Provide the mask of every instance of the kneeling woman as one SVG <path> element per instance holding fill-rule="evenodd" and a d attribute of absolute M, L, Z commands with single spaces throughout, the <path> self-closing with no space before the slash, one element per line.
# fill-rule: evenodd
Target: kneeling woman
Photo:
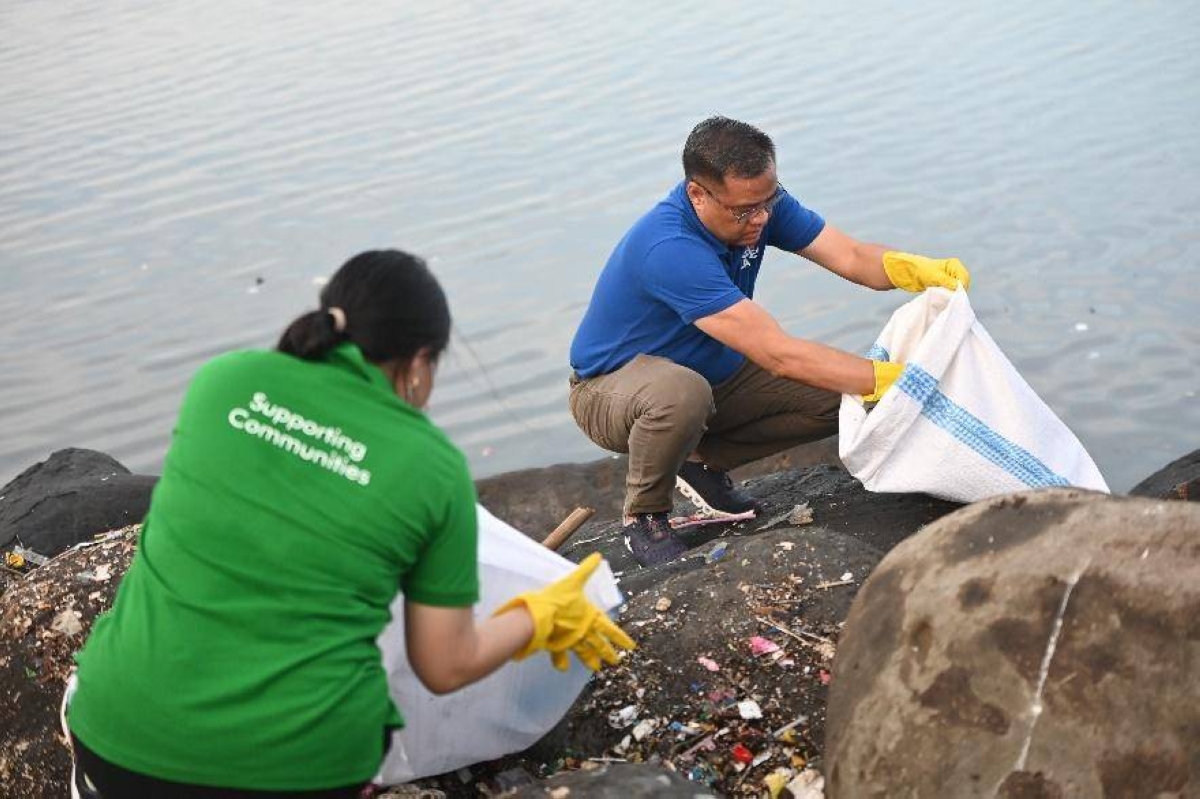
<path fill-rule="evenodd" d="M 633 642 L 583 597 L 582 586 L 600 559 L 594 556 L 565 580 L 515 598 L 491 619 L 476 625 L 470 608 L 478 599 L 475 493 L 463 456 L 422 412 L 432 390 L 437 359 L 449 340 L 450 317 L 443 291 L 421 260 L 397 251 L 365 252 L 346 263 L 322 291 L 320 310 L 300 316 L 284 333 L 276 351 L 242 351 L 220 356 L 201 368 L 187 391 L 134 558 L 110 614 L 100 619 L 79 658 L 78 687 L 69 709 L 79 793 L 98 797 L 289 795 L 356 796 L 378 770 L 390 731 L 403 723 L 390 695 L 375 638 L 390 620 L 389 605 L 399 589 L 404 596 L 408 656 L 415 673 L 431 691 L 448 692 L 484 677 L 512 658 L 547 649 L 561 668 L 572 651 L 594 668 Z"/>

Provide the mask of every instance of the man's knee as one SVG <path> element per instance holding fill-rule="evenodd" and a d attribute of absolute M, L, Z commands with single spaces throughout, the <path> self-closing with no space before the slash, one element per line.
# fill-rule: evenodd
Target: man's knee
<path fill-rule="evenodd" d="M 686 367 L 670 363 L 670 367 L 660 367 L 656 379 L 647 384 L 645 392 L 641 399 L 644 403 L 643 415 L 656 420 L 669 420 L 674 424 L 689 427 L 702 427 L 714 412 L 713 392 L 710 384 L 702 375 Z"/>

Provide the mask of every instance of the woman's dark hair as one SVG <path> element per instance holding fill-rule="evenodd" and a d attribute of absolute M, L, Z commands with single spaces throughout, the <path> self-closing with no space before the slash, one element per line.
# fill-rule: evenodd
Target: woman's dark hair
<path fill-rule="evenodd" d="M 769 136 L 753 126 L 746 123 L 720 116 L 715 116 L 698 123 L 686 140 L 682 158 L 685 176 L 688 180 L 703 179 L 723 185 L 725 177 L 730 174 L 740 178 L 755 178 L 766 172 L 775 162 L 775 148 Z"/>
<path fill-rule="evenodd" d="M 358 345 L 367 360 L 376 363 L 408 359 L 425 347 L 436 360 L 448 343 L 452 323 L 447 302 L 439 283 L 421 258 L 398 250 L 366 251 L 353 257 L 338 270 L 320 293 L 320 309 L 300 316 L 287 327 L 277 345 L 277 350 L 308 360 L 319 360 L 344 340 Z M 330 308 L 340 309 L 344 314 L 344 330 L 337 329 L 341 323 Z"/>

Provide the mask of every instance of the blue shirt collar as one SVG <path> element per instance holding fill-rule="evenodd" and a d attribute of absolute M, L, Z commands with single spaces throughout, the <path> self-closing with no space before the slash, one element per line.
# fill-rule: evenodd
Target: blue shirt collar
<path fill-rule="evenodd" d="M 682 211 L 684 219 L 691 229 L 712 246 L 719 253 L 723 255 L 732 253 L 735 248 L 728 245 L 712 234 L 699 218 L 687 194 L 686 189 L 687 180 L 685 179 L 677 184 L 669 195 L 670 201 Z"/>

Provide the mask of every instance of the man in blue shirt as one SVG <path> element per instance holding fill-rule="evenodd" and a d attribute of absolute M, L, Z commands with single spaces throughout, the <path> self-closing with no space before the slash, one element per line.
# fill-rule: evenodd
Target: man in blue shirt
<path fill-rule="evenodd" d="M 625 507 L 626 541 L 638 562 L 648 566 L 672 560 L 686 551 L 667 523 L 675 486 L 707 516 L 732 516 L 755 510 L 753 500 L 734 488 L 726 472 L 736 466 L 836 432 L 841 393 L 863 395 L 865 401 L 877 401 L 901 373 L 902 364 L 870 360 L 787 334 L 752 297 L 766 245 L 796 253 L 850 281 L 879 290 L 897 287 L 916 292 L 932 286 L 969 285 L 969 273 L 957 259 L 930 259 L 854 240 L 791 197 L 777 180 L 774 145 L 768 136 L 749 124 L 715 116 L 694 127 L 682 152 L 685 179 L 629 230 L 610 256 L 572 343 L 570 408 L 578 425 L 600 447 L 629 454 Z"/>

